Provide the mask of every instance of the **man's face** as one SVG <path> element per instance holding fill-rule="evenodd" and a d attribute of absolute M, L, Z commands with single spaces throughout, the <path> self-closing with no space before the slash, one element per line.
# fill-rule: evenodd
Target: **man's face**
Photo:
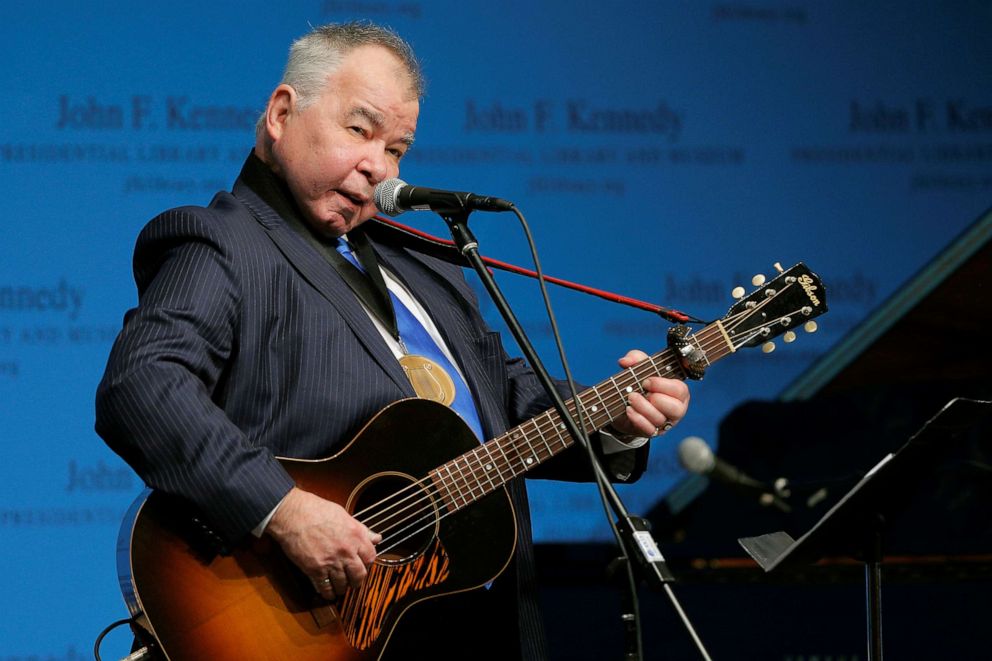
<path fill-rule="evenodd" d="M 376 214 L 372 191 L 377 183 L 398 176 L 400 159 L 412 143 L 420 107 L 402 63 L 391 52 L 378 46 L 362 46 L 347 54 L 336 71 L 329 77 L 325 90 L 315 103 L 300 112 L 296 107 L 296 91 L 285 85 L 278 87 L 270 100 L 268 129 L 272 140 L 272 166 L 286 181 L 307 221 L 322 235 L 333 238 L 342 235 Z"/>

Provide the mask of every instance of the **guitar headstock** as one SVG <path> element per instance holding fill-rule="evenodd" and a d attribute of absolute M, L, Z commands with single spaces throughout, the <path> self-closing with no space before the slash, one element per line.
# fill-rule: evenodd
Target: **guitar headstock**
<path fill-rule="evenodd" d="M 792 342 L 796 336 L 792 329 L 802 326 L 808 332 L 814 332 L 817 326 L 813 319 L 827 311 L 824 286 L 818 277 L 801 262 L 788 269 L 781 272 L 770 281 L 764 282 L 763 276 L 756 276 L 752 283 L 759 288 L 744 297 L 744 288 L 737 287 L 732 294 L 741 300 L 732 306 L 722 321 L 728 335 L 735 348 L 761 346 L 766 353 L 775 349 L 771 339 L 784 334 L 784 342 Z"/>

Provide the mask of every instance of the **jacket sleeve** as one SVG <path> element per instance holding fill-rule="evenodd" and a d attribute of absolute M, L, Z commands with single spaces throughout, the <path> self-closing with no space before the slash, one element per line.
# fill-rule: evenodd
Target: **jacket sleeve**
<path fill-rule="evenodd" d="M 202 510 L 224 537 L 234 541 L 255 527 L 291 488 L 293 481 L 267 448 L 252 444 L 225 414 L 216 398 L 225 375 L 225 364 L 236 348 L 241 293 L 234 261 L 226 249 L 222 231 L 208 220 L 210 211 L 202 209 L 176 209 L 155 218 L 138 237 L 133 266 L 140 299 L 137 306 L 126 314 L 123 328 L 114 345 L 96 397 L 96 429 L 112 449 L 128 462 L 150 487 L 184 497 Z"/>

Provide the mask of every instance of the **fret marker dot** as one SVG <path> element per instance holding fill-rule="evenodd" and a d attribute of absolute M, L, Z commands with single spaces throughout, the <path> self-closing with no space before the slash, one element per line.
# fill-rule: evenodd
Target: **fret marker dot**
<path fill-rule="evenodd" d="M 531 457 L 529 457 L 525 460 L 527 464 L 532 464 L 534 461 L 535 460 Z"/>
<path fill-rule="evenodd" d="M 629 386 L 626 388 L 626 392 L 629 393 L 633 392 L 633 388 Z"/>
<path fill-rule="evenodd" d="M 487 471 L 492 470 L 492 464 L 486 464 L 485 468 Z"/>
<path fill-rule="evenodd" d="M 591 407 L 591 411 L 595 413 L 596 412 L 598 411 L 598 406 L 594 405 Z"/>

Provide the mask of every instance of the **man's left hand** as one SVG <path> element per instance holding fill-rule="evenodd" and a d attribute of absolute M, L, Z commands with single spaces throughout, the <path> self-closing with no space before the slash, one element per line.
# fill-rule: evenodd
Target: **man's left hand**
<path fill-rule="evenodd" d="M 634 391 L 629 397 L 625 415 L 612 421 L 612 427 L 618 432 L 632 436 L 651 437 L 659 435 L 669 430 L 683 418 L 686 413 L 690 398 L 688 386 L 683 381 L 656 376 L 645 378 L 641 385 L 644 394 Z M 647 359 L 648 355 L 638 350 L 632 350 L 619 360 L 619 365 L 624 368 L 629 368 Z"/>

